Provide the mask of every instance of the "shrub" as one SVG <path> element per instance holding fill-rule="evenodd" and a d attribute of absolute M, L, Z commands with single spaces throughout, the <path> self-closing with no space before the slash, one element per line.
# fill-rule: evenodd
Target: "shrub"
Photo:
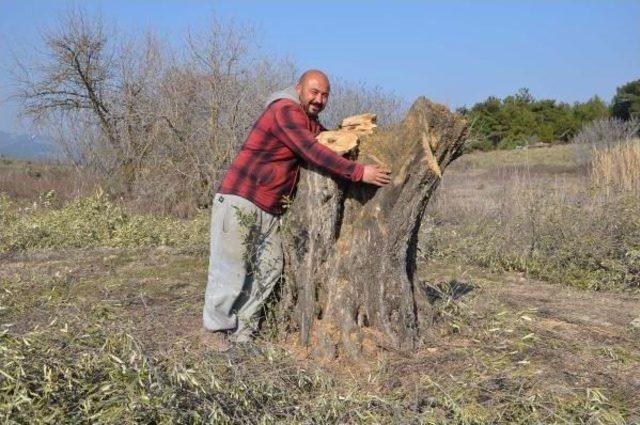
<path fill-rule="evenodd" d="M 594 166 L 594 173 L 610 173 L 607 185 L 591 186 L 589 176 L 576 166 L 571 177 L 560 176 L 552 169 L 530 168 L 528 164 L 498 170 L 493 177 L 479 166 L 488 154 L 466 159 L 464 169 L 446 176 L 435 203 L 429 207 L 421 248 L 425 256 L 443 258 L 502 271 L 518 271 L 540 279 L 591 289 L 611 289 L 640 288 L 640 198 L 637 190 L 629 190 L 632 182 L 638 183 L 637 146 L 636 142 L 603 152 L 601 158 L 607 158 L 606 165 Z M 513 152 L 513 157 L 530 155 L 527 151 Z M 562 167 L 560 172 L 567 173 L 568 168 Z M 603 182 L 603 177 L 591 177 Z"/>
<path fill-rule="evenodd" d="M 616 93 L 612 101 L 611 110 L 613 115 L 619 118 L 627 120 L 635 117 L 636 118 L 640 117 L 640 79 L 638 79 L 627 83 L 616 89 Z"/>
<path fill-rule="evenodd" d="M 604 148 L 614 146 L 622 142 L 628 141 L 635 136 L 640 128 L 640 119 L 625 121 L 618 118 L 607 118 L 594 121 L 582 127 L 581 129 L 572 140 L 573 143 L 589 145 L 596 148 Z"/>
<path fill-rule="evenodd" d="M 57 209 L 48 206 L 51 194 L 42 197 L 41 202 L 20 210 L 14 207 L 6 196 L 0 197 L 0 222 L 3 228 L 0 238 L 0 252 L 7 252 L 31 249 L 99 247 L 183 246 L 206 247 L 208 232 L 206 215 L 203 211 L 196 219 L 187 221 L 166 217 L 143 214 L 128 214 L 124 208 L 113 203 L 102 192 L 93 196 L 77 199 Z"/>

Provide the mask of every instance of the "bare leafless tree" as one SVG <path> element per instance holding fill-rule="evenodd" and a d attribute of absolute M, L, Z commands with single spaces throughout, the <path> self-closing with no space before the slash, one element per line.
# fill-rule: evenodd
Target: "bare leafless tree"
<path fill-rule="evenodd" d="M 376 113 L 378 120 L 378 125 L 385 127 L 398 123 L 409 108 L 405 101 L 400 97 L 385 91 L 379 86 L 369 86 L 364 83 L 350 83 L 339 78 L 331 78 L 331 92 L 330 101 L 322 117 L 323 122 L 327 128 L 334 128 L 344 117 L 370 112 Z"/>
<path fill-rule="evenodd" d="M 224 171 L 262 109 L 269 93 L 294 83 L 297 72 L 295 64 L 289 60 L 260 57 L 250 26 L 225 23 L 212 19 L 207 30 L 200 34 L 187 33 L 183 46 L 176 48 L 161 40 L 150 30 L 140 36 L 123 35 L 105 24 L 99 15 L 91 15 L 75 8 L 63 16 L 58 27 L 43 34 L 44 52 L 34 60 L 17 60 L 19 73 L 16 97 L 21 101 L 25 115 L 54 135 L 78 170 L 101 178 L 109 192 L 122 194 L 145 208 L 186 215 L 207 204 Z M 324 120 L 330 125 L 349 115 L 366 111 L 377 112 L 383 124 L 394 122 L 401 115 L 402 101 L 378 88 L 349 84 L 336 80 L 333 86 L 332 99 Z"/>
<path fill-rule="evenodd" d="M 118 97 L 116 51 L 109 41 L 100 16 L 90 17 L 81 10 L 70 9 L 64 17 L 58 29 L 51 30 L 43 35 L 45 50 L 37 62 L 30 64 L 18 63 L 22 72 L 19 78 L 16 96 L 22 103 L 24 114 L 38 123 L 60 128 L 71 127 L 89 132 L 97 126 L 100 136 L 98 140 L 91 138 L 92 144 L 85 144 L 87 151 L 74 155 L 78 149 L 65 142 L 64 147 L 72 159 L 81 160 L 98 153 L 104 156 L 99 162 L 92 158 L 87 162 L 97 165 L 108 173 L 118 169 L 126 169 L 131 161 L 119 130 L 123 117 L 118 109 Z"/>

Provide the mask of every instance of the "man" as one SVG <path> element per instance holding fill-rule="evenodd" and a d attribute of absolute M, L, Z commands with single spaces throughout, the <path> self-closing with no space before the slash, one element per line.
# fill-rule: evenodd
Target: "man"
<path fill-rule="evenodd" d="M 284 202 L 294 195 L 300 165 L 303 161 L 341 178 L 382 186 L 390 182 L 390 170 L 380 165 L 363 165 L 344 158 L 316 141 L 315 136 L 324 129 L 318 120 L 318 115 L 325 107 L 328 101 L 330 86 L 327 76 L 319 70 L 309 70 L 303 74 L 295 86 L 273 95 L 269 99 L 265 110 L 255 123 L 246 140 L 223 179 L 213 201 L 210 238 L 210 259 L 203 315 L 203 327 L 210 332 L 227 333 L 232 342 L 250 342 L 257 331 L 260 307 L 272 291 L 283 271 L 283 256 L 278 218 L 284 211 Z"/>

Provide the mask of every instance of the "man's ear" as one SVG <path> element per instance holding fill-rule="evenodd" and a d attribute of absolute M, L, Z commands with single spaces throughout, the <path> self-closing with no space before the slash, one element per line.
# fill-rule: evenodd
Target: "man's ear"
<path fill-rule="evenodd" d="M 302 91 L 302 85 L 299 83 L 298 82 L 295 86 L 295 89 L 298 95 L 300 96 Z"/>

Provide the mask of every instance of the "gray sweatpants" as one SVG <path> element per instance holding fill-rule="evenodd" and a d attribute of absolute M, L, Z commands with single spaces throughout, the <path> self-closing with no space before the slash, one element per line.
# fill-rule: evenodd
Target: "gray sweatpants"
<path fill-rule="evenodd" d="M 211 331 L 234 330 L 233 337 L 239 342 L 250 340 L 258 325 L 260 307 L 271 292 L 283 273 L 283 254 L 278 217 L 265 212 L 251 202 L 239 196 L 216 193 L 213 203 L 210 230 L 210 257 L 203 315 L 203 323 L 205 328 Z"/>

